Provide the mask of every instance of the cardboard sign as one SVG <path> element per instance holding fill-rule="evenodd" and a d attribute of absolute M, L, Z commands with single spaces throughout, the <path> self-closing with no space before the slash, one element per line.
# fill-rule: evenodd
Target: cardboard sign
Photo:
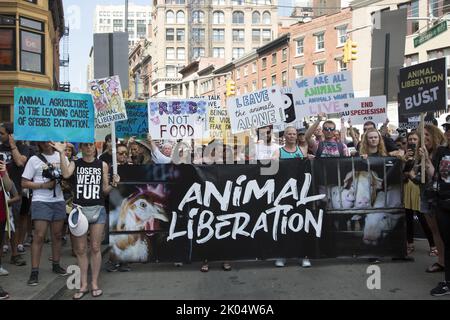
<path fill-rule="evenodd" d="M 142 138 L 146 138 L 148 133 L 148 112 L 147 103 L 139 102 L 126 102 L 125 104 L 126 106 L 127 120 L 118 122 L 115 124 L 116 130 L 116 137 L 121 139 L 126 138 L 133 137 Z"/>
<path fill-rule="evenodd" d="M 426 112 L 431 112 L 447 109 L 447 74 L 446 59 L 442 58 L 400 69 L 400 91 L 398 96 L 399 106 L 399 114 L 414 114 Z"/>
<path fill-rule="evenodd" d="M 229 117 L 227 109 L 221 106 L 220 96 L 215 96 L 211 97 L 208 97 L 208 109 L 207 128 L 208 136 L 212 139 L 222 139 L 228 135 L 230 135 L 231 126 Z"/>
<path fill-rule="evenodd" d="M 386 96 L 374 96 L 376 97 L 359 98 L 353 99 L 344 104 L 344 111 L 340 113 L 340 117 L 344 117 L 347 122 L 350 118 L 353 125 L 363 124 L 368 121 L 372 121 L 376 124 L 379 123 L 383 123 L 386 121 L 387 117 Z"/>
<path fill-rule="evenodd" d="M 315 116 L 322 112 L 329 114 L 344 112 L 344 103 L 348 103 L 348 100 L 354 98 L 351 71 L 344 71 L 339 73 L 318 75 L 319 76 L 301 78 L 297 79 L 292 82 L 292 89 L 296 113 L 297 118 L 302 119 L 309 116 Z"/>
<path fill-rule="evenodd" d="M 250 93 L 237 97 L 230 98 L 227 100 L 227 104 L 230 116 L 231 128 L 233 134 L 239 133 L 254 128 L 255 129 L 269 125 L 283 123 L 285 119 L 283 104 L 283 100 L 280 88 L 277 86 Z"/>
<path fill-rule="evenodd" d="M 39 90 L 27 88 L 15 88 L 14 93 L 14 134 L 16 140 L 35 141 L 59 141 L 82 142 L 90 143 L 94 142 L 94 108 L 91 94 L 68 93 L 57 91 L 53 91 Z"/>
<path fill-rule="evenodd" d="M 149 131 L 153 139 L 184 139 L 182 138 L 195 139 L 202 138 L 207 114 L 208 98 L 194 98 L 192 99 L 150 99 L 148 102 Z"/>
<path fill-rule="evenodd" d="M 126 120 L 127 118 L 126 110 L 119 78 L 117 75 L 109 78 L 98 79 L 89 81 L 89 86 L 93 97 L 96 114 L 96 122 L 101 125 L 118 121 Z"/>

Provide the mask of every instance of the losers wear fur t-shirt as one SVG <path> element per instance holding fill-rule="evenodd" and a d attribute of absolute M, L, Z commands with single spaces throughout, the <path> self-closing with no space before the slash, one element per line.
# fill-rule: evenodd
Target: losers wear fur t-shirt
<path fill-rule="evenodd" d="M 86 162 L 82 159 L 75 160 L 75 170 L 73 175 L 74 195 L 74 203 L 81 206 L 89 206 L 104 205 L 103 182 L 103 161 L 96 159 L 90 163 Z"/>

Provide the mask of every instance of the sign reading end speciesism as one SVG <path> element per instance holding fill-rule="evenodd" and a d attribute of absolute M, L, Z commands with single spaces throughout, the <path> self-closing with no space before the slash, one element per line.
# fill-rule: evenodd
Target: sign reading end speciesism
<path fill-rule="evenodd" d="M 14 95 L 14 115 L 15 139 L 29 141 L 60 141 L 83 142 L 94 142 L 94 110 L 92 98 L 90 94 L 67 93 L 56 91 L 39 90 L 27 88 L 15 88 Z"/>

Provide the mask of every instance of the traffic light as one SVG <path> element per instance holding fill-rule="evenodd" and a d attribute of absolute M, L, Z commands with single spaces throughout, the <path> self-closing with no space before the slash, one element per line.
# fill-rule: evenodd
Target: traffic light
<path fill-rule="evenodd" d="M 352 41 L 353 40 L 348 39 L 344 45 L 343 51 L 344 51 L 343 63 L 348 63 L 353 60 L 357 60 L 357 56 L 355 55 L 357 52 L 357 43 Z"/>
<path fill-rule="evenodd" d="M 226 81 L 226 96 L 234 96 L 236 93 L 236 82 L 230 79 Z"/>

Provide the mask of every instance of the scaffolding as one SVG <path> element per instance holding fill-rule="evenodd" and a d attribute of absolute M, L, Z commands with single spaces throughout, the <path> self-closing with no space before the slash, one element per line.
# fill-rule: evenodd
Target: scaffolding
<path fill-rule="evenodd" d="M 60 63 L 59 61 L 60 72 L 59 91 L 70 92 L 70 78 L 69 64 L 70 60 L 69 53 L 69 37 L 70 31 L 69 26 L 65 26 L 63 36 L 60 43 L 61 47 L 60 48 Z"/>

